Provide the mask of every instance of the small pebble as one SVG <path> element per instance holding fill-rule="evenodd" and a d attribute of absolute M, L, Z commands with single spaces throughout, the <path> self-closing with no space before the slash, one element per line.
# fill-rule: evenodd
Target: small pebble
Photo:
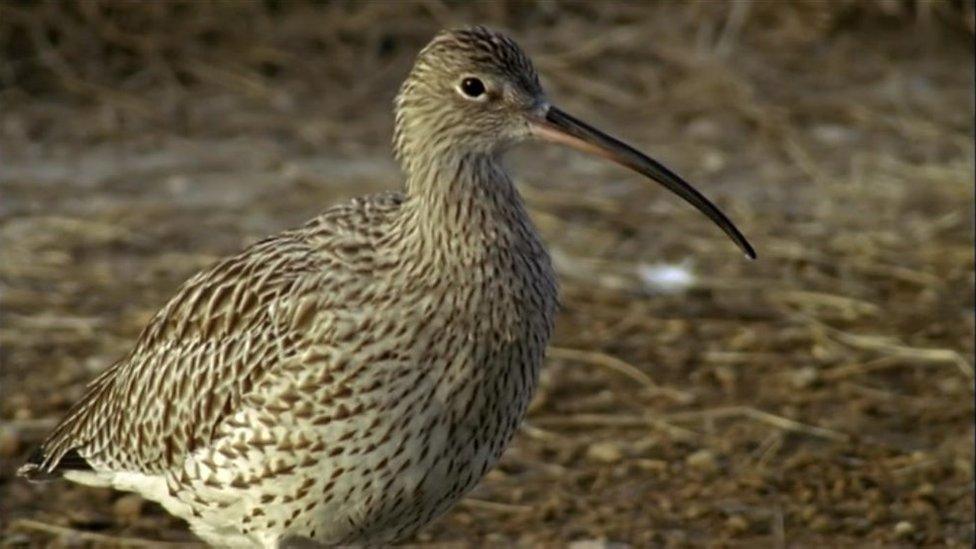
<path fill-rule="evenodd" d="M 716 139 L 722 136 L 722 128 L 714 121 L 704 117 L 700 117 L 687 125 L 686 130 L 687 135 L 691 137 L 705 140 Z"/>
<path fill-rule="evenodd" d="M 615 463 L 620 461 L 623 457 L 623 452 L 618 444 L 611 442 L 599 442 L 590 446 L 587 450 L 587 457 L 595 461 L 606 463 Z"/>
<path fill-rule="evenodd" d="M 827 145 L 837 146 L 851 142 L 857 138 L 856 132 L 853 131 L 846 127 L 833 124 L 821 124 L 813 126 L 810 130 L 813 138 Z"/>
<path fill-rule="evenodd" d="M 708 174 L 713 174 L 723 169 L 727 164 L 727 160 L 725 155 L 718 151 L 706 151 L 700 158 L 700 167 Z"/>
<path fill-rule="evenodd" d="M 817 380 L 819 376 L 818 370 L 812 366 L 807 366 L 792 372 L 790 381 L 793 386 L 798 389 L 803 389 L 812 386 Z"/>
<path fill-rule="evenodd" d="M 911 522 L 907 521 L 900 521 L 895 525 L 894 530 L 896 536 L 901 537 L 907 537 L 915 531 L 915 527 Z"/>
<path fill-rule="evenodd" d="M 0 457 L 8 458 L 16 456 L 20 451 L 21 443 L 19 435 L 14 429 L 0 429 Z"/>
<path fill-rule="evenodd" d="M 641 459 L 637 461 L 637 465 L 640 469 L 656 473 L 666 473 L 668 469 L 668 464 L 666 461 L 654 459 Z"/>
<path fill-rule="evenodd" d="M 726 526 L 731 530 L 736 533 L 742 533 L 746 532 L 749 528 L 749 523 L 746 519 L 738 515 L 734 515 L 729 517 L 726 521 Z"/>
<path fill-rule="evenodd" d="M 711 472 L 717 470 L 717 462 L 715 454 L 711 450 L 703 449 L 690 454 L 685 460 L 687 465 L 691 467 L 702 471 Z"/>

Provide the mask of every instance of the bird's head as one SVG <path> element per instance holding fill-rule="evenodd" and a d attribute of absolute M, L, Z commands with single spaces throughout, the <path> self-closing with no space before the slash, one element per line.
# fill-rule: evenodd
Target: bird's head
<path fill-rule="evenodd" d="M 482 27 L 442 31 L 421 51 L 409 76 L 401 88 L 396 100 L 397 123 L 394 141 L 395 151 L 402 161 L 408 156 L 468 152 L 496 154 L 531 135 L 531 128 L 526 115 L 533 112 L 542 113 L 546 100 L 537 74 L 530 60 L 516 43 L 504 34 Z"/>
<path fill-rule="evenodd" d="M 630 146 L 575 118 L 552 105 L 543 90 L 531 60 L 511 38 L 499 32 L 479 26 L 440 32 L 419 54 L 413 68 L 396 98 L 395 154 L 409 173 L 444 158 L 459 158 L 472 154 L 497 156 L 518 142 L 532 138 L 558 143 L 606 158 L 653 179 L 690 203 L 714 222 L 751 258 L 755 257 L 754 251 L 743 235 L 719 209 L 681 178 L 659 163 Z"/>

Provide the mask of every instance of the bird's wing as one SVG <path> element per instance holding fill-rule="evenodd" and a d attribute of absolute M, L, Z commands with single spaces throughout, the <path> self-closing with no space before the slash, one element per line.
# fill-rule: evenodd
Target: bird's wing
<path fill-rule="evenodd" d="M 133 351 L 90 383 L 87 392 L 20 471 L 27 478 L 44 479 L 68 469 L 129 470 L 151 473 L 168 469 L 196 447 L 208 443 L 221 420 L 231 414 L 251 388 L 282 363 L 302 351 L 302 322 L 308 322 L 315 311 L 303 305 L 303 296 L 329 290 L 322 273 L 331 267 L 299 232 L 291 232 L 268 238 L 192 277 L 144 329 Z"/>

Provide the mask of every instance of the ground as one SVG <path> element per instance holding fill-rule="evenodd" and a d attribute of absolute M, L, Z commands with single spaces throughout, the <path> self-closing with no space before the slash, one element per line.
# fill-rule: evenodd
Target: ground
<path fill-rule="evenodd" d="M 143 325 L 190 274 L 264 235 L 296 225 L 339 200 L 399 186 L 400 176 L 388 150 L 391 99 L 418 46 L 449 21 L 478 21 L 509 28 L 534 58 L 554 103 L 645 151 L 683 175 L 722 207 L 752 241 L 760 258 L 751 263 L 707 220 L 678 199 L 628 171 L 569 151 L 532 144 L 512 155 L 512 170 L 558 265 L 563 303 L 540 389 L 526 423 L 498 467 L 452 512 L 426 529 L 412 543 L 446 546 L 665 546 L 971 546 L 974 541 L 973 500 L 973 37 L 970 13 L 954 24 L 944 10 L 888 1 L 869 14 L 839 2 L 824 15 L 810 2 L 785 11 L 761 3 L 747 9 L 709 4 L 616 5 L 599 9 L 579 4 L 483 4 L 452 12 L 453 3 L 421 2 L 402 12 L 393 4 L 311 6 L 257 19 L 254 42 L 234 56 L 229 43 L 244 24 L 229 16 L 211 50 L 141 55 L 102 54 L 121 65 L 88 67 L 67 46 L 72 34 L 21 50 L 4 41 L 9 59 L 0 106 L 0 362 L 0 509 L 2 546 L 155 546 L 157 542 L 193 543 L 184 525 L 136 496 L 60 483 L 33 485 L 13 477 L 13 471 L 82 392 L 86 382 L 130 348 Z M 62 16 L 9 5 L 0 15 L 6 39 Z M 657 275 L 670 268 L 680 283 L 664 286 Z M 45 61 L 29 73 L 24 51 Z M 164 33 L 126 36 L 139 45 Z M 140 71 L 117 68 L 147 58 Z M 118 37 L 108 25 L 97 36 Z M 173 81 L 159 80 L 173 66 Z"/>

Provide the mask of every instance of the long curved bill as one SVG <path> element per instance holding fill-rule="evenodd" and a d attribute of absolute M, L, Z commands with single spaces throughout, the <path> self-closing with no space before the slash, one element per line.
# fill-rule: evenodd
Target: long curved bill
<path fill-rule="evenodd" d="M 659 183 L 691 204 L 719 226 L 746 255 L 750 259 L 756 259 L 756 253 L 747 240 L 731 221 L 713 204 L 693 187 L 663 165 L 630 146 L 571 116 L 555 107 L 549 106 L 544 115 L 533 117 L 531 121 L 533 134 L 543 139 L 569 146 L 581 151 L 601 156 L 642 174 Z"/>

